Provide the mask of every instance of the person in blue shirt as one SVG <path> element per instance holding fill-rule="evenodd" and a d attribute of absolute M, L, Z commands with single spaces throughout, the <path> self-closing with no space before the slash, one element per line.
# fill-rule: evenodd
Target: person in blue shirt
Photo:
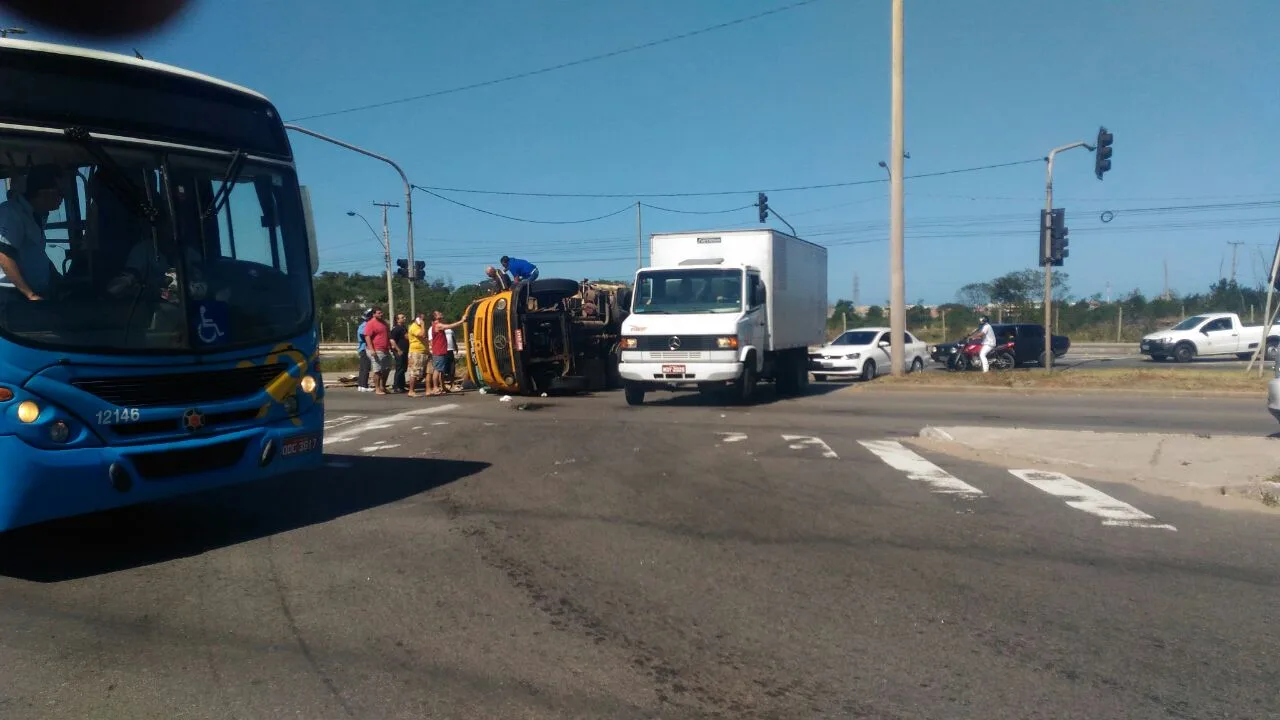
<path fill-rule="evenodd" d="M 524 281 L 531 282 L 537 279 L 539 274 L 538 268 L 534 264 L 522 259 L 503 256 L 501 259 L 501 264 L 504 270 L 510 273 L 514 282 L 519 282 Z"/>
<path fill-rule="evenodd" d="M 359 360 L 359 367 L 357 379 L 357 389 L 361 392 L 370 392 L 374 390 L 369 385 L 369 377 L 372 367 L 371 360 L 368 354 L 365 331 L 366 331 L 367 321 L 371 318 L 373 313 L 372 309 L 367 309 L 361 316 L 361 320 L 357 329 L 357 348 Z"/>

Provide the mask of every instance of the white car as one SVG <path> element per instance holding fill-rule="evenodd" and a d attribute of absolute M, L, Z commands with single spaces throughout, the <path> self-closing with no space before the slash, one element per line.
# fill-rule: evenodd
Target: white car
<path fill-rule="evenodd" d="M 826 345 L 809 352 L 809 369 L 816 381 L 822 381 L 830 377 L 871 379 L 891 372 L 890 343 L 890 329 L 881 327 L 871 327 L 846 331 Z M 904 371 L 913 372 L 923 370 L 928 357 L 928 346 L 909 332 L 905 332 Z"/>
<path fill-rule="evenodd" d="M 1268 384 L 1268 409 L 1275 419 L 1280 421 L 1280 358 L 1277 358 L 1273 372 L 1273 377 Z"/>

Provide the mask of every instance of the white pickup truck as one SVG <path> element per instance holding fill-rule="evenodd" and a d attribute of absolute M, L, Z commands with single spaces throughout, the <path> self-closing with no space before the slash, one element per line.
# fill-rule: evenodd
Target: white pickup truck
<path fill-rule="evenodd" d="M 1245 326 L 1236 313 L 1206 313 L 1189 317 L 1171 328 L 1146 335 L 1141 339 L 1140 352 L 1157 361 L 1173 358 L 1177 362 L 1186 363 L 1197 357 L 1208 357 L 1234 355 L 1242 359 L 1250 359 L 1260 343 L 1266 343 L 1265 360 L 1274 360 L 1280 343 L 1280 325 L 1273 326 L 1267 331 L 1261 326 Z"/>

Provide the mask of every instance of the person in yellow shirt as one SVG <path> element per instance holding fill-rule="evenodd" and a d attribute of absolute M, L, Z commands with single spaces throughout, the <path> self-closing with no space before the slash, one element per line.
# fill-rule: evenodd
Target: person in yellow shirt
<path fill-rule="evenodd" d="M 417 381 L 425 375 L 427 345 L 426 347 L 426 336 L 425 313 L 419 312 L 408 329 L 409 348 L 407 373 L 408 397 L 418 397 L 416 390 Z M 428 381 L 427 393 L 431 393 L 430 381 Z"/>

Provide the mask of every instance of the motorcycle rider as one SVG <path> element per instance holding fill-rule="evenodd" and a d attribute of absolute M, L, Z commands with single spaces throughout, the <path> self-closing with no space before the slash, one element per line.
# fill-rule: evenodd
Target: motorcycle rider
<path fill-rule="evenodd" d="M 994 349 L 996 345 L 996 337 L 988 317 L 984 316 L 980 318 L 980 325 L 979 332 L 982 337 L 982 344 L 979 354 L 983 373 L 989 372 L 989 363 L 988 356 Z"/>

